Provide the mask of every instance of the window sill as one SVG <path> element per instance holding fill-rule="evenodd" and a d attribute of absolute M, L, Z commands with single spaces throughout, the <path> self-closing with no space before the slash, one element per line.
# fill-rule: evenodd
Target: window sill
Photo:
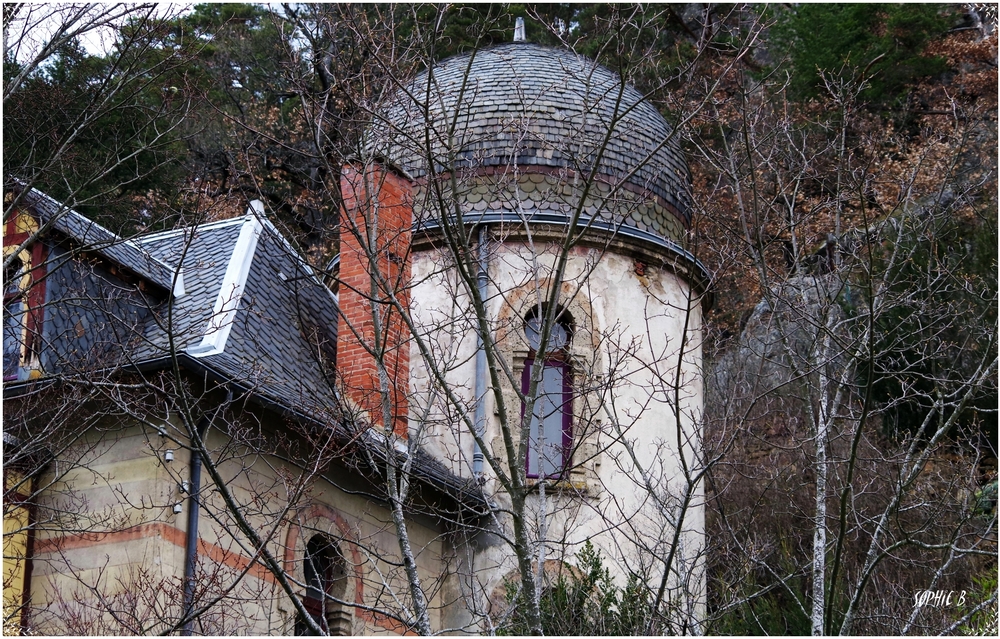
<path fill-rule="evenodd" d="M 43 377 L 43 371 L 36 365 L 19 365 L 16 373 L 10 373 L 3 376 L 3 382 L 8 383 L 23 381 L 36 380 Z"/>
<path fill-rule="evenodd" d="M 571 493 L 588 496 L 591 491 L 587 481 L 583 478 L 571 479 L 554 480 L 550 479 L 545 480 L 545 487 L 547 491 L 554 491 L 558 493 Z M 542 482 L 536 478 L 527 478 L 527 485 L 530 492 L 537 492 Z"/>

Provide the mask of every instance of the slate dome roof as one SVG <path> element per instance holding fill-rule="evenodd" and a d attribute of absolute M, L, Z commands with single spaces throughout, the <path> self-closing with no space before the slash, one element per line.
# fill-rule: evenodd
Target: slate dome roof
<path fill-rule="evenodd" d="M 641 211 L 623 215 L 624 223 L 662 237 L 677 237 L 678 223 L 687 224 L 691 200 L 689 172 L 677 138 L 667 139 L 672 129 L 655 108 L 611 70 L 566 49 L 515 42 L 445 59 L 426 72 L 421 73 L 399 93 L 380 124 L 373 128 L 372 149 L 417 179 L 428 177 L 431 167 L 425 150 L 429 141 L 436 172 L 446 173 L 453 166 L 468 173 L 495 173 L 516 165 L 520 174 L 547 174 L 547 182 L 569 182 L 567 169 L 586 177 L 596 163 L 601 182 L 618 185 L 623 179 L 628 190 L 650 204 Z M 599 150 L 607 137 L 609 142 L 601 155 Z"/>

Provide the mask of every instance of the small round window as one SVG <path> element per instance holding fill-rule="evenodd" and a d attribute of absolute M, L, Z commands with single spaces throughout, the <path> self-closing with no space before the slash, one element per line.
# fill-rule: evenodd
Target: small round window
<path fill-rule="evenodd" d="M 569 341 L 571 334 L 569 325 L 563 319 L 558 319 L 552 327 L 549 338 L 546 350 L 550 352 L 557 351 L 566 347 Z M 538 351 L 541 344 L 541 337 L 544 319 L 536 309 L 527 319 L 525 323 L 525 335 L 530 348 L 535 351 Z"/>

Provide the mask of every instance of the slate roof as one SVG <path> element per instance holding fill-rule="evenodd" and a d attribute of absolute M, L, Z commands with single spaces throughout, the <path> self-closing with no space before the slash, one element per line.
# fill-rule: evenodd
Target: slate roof
<path fill-rule="evenodd" d="M 368 145 L 373 153 L 386 158 L 417 179 L 429 174 L 431 167 L 422 150 L 429 139 L 436 171 L 441 172 L 452 166 L 463 169 L 505 169 L 516 164 L 521 172 L 569 169 L 587 173 L 598 161 L 597 151 L 608 136 L 609 140 L 596 172 L 612 183 L 623 179 L 638 190 L 655 194 L 664 206 L 686 222 L 691 203 L 689 172 L 676 136 L 670 139 L 671 127 L 658 112 L 635 88 L 623 84 L 618 74 L 569 50 L 516 42 L 446 59 L 423 73 L 398 94 L 381 122 L 374 123 Z M 647 222 L 649 229 L 671 226 L 668 220 Z M 671 215 L 662 209 L 657 215 Z"/>
<path fill-rule="evenodd" d="M 32 189 L 22 197 L 25 206 L 33 210 L 39 218 L 41 224 L 51 223 L 51 227 L 80 244 L 168 291 L 173 288 L 175 274 L 172 268 L 143 250 L 132 241 L 124 239 L 101 225 L 60 203 L 36 189 Z"/>
<path fill-rule="evenodd" d="M 150 235 L 136 240 L 145 251 L 175 268 L 180 266 L 185 278 L 184 294 L 174 300 L 173 312 L 168 316 L 163 310 L 158 322 L 152 322 L 145 327 L 146 343 L 133 354 L 139 362 L 165 355 L 169 346 L 167 338 L 168 330 L 173 334 L 178 350 L 184 350 L 198 343 L 203 335 L 242 224 L 242 218 L 234 220 Z M 172 321 L 172 330 L 166 325 Z"/>
<path fill-rule="evenodd" d="M 186 294 L 175 299 L 172 313 L 173 331 L 168 330 L 163 312 L 158 323 L 151 322 L 146 329 L 146 343 L 136 358 L 149 361 L 169 354 L 169 334 L 174 334 L 175 347 L 203 361 L 205 365 L 275 403 L 321 421 L 329 420 L 334 406 L 331 378 L 338 317 L 336 299 L 269 221 L 249 216 L 144 237 L 139 240 L 143 248 L 172 266 L 182 266 Z M 236 298 L 232 291 L 224 291 L 226 274 L 233 260 L 249 259 L 249 267 L 227 337 L 218 352 L 200 353 L 197 348 L 210 328 L 217 298 Z M 236 255 L 237 243 L 247 224 L 257 223 L 258 238 L 250 256 Z"/>
<path fill-rule="evenodd" d="M 140 366 L 163 360 L 171 354 L 170 337 L 177 352 L 200 360 L 209 369 L 275 404 L 321 422 L 330 417 L 334 403 L 331 380 L 326 377 L 333 370 L 338 316 L 336 298 L 269 221 L 252 213 L 238 218 L 137 237 L 128 240 L 33 188 L 22 197 L 25 207 L 33 211 L 42 225 L 46 224 L 84 248 L 175 294 L 171 308 L 154 309 L 142 330 L 142 339 L 127 356 L 130 363 Z M 220 297 L 237 303 L 226 338 L 216 352 L 196 352 L 210 327 Z M 232 261 L 246 258 L 249 264 L 240 296 L 222 290 Z M 247 255 L 235 255 L 239 238 L 248 223 L 256 224 L 256 243 Z"/>

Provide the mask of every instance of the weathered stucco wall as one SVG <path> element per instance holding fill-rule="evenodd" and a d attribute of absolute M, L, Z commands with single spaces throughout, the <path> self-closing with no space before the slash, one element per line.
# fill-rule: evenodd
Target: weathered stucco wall
<path fill-rule="evenodd" d="M 134 612 L 133 620 L 157 631 L 156 617 L 176 618 L 181 606 L 186 532 L 191 501 L 177 486 L 189 477 L 189 453 L 148 426 L 107 420 L 87 432 L 82 445 L 53 462 L 40 484 L 49 486 L 43 494 L 32 579 L 32 624 L 35 631 L 46 634 L 109 634 L 126 630 L 106 613 L 110 607 Z M 392 608 L 385 587 L 399 593 L 406 585 L 399 563 L 399 548 L 388 511 L 380 503 L 342 489 L 343 482 L 357 489 L 356 471 L 335 468 L 311 484 L 293 510 L 285 510 L 299 471 L 279 459 L 237 446 L 223 434 L 213 430 L 206 443 L 212 451 L 226 450 L 220 472 L 241 509 L 258 532 L 272 532 L 267 548 L 280 560 L 291 578 L 302 585 L 305 546 L 311 536 L 322 533 L 337 543 L 344 558 L 346 577 L 342 594 L 346 603 Z M 207 473 L 203 473 L 196 600 L 225 594 L 225 598 L 196 624 L 199 634 L 292 634 L 296 610 L 270 571 L 251 561 L 252 548 L 227 510 Z M 429 521 L 410 521 L 410 533 L 420 572 L 428 585 L 441 581 L 445 550 L 439 531 Z M 400 630 L 389 618 L 346 606 L 351 633 L 377 634 Z M 432 624 L 440 625 L 440 600 L 436 594 L 432 600 Z M 280 428 L 281 422 L 264 414 L 265 427 Z M 245 426 L 256 429 L 260 423 L 247 412 Z M 162 461 L 167 448 L 174 450 L 173 462 Z M 168 433 L 177 434 L 176 423 L 167 423 Z M 96 593 L 105 598 L 105 605 L 96 606 Z M 172 512 L 175 503 L 183 505 L 180 514 Z"/>
<path fill-rule="evenodd" d="M 593 245 L 572 249 L 559 297 L 572 318 L 574 333 L 569 353 L 574 379 L 572 469 L 567 479 L 547 486 L 545 499 L 535 496 L 528 504 L 533 510 L 544 508 L 548 558 L 569 559 L 588 538 L 600 547 L 611 565 L 640 570 L 650 558 L 644 547 L 661 551 L 671 543 L 679 509 L 660 508 L 648 496 L 649 489 L 657 491 L 663 505 L 681 496 L 686 485 L 682 467 L 697 468 L 698 428 L 703 400 L 701 373 L 701 301 L 678 275 L 636 260 L 637 253 L 609 252 Z M 473 441 L 460 416 L 473 414 L 476 338 L 469 300 L 442 250 L 426 250 L 414 256 L 413 314 L 463 410 L 447 406 L 415 345 L 411 352 L 411 438 L 418 430 L 425 447 L 459 474 L 470 477 Z M 509 237 L 504 244 L 489 245 L 489 318 L 499 351 L 514 376 L 503 381 L 503 399 L 513 419 L 515 436 L 519 435 L 520 401 L 514 391 L 529 350 L 523 335 L 524 316 L 547 294 L 556 250 L 536 252 Z M 472 561 L 458 570 L 466 592 L 499 594 L 501 579 L 516 568 L 512 550 L 492 535 L 481 535 L 476 541 Z M 702 592 L 700 570 L 693 565 L 700 551 L 704 528 L 701 490 L 695 490 L 685 512 L 679 549 L 690 564 L 692 591 Z M 486 398 L 487 438 L 493 455 L 504 461 L 498 406 L 491 392 Z M 487 463 L 485 488 L 500 505 L 509 503 Z M 499 524 L 510 535 L 509 522 L 501 518 Z"/>

